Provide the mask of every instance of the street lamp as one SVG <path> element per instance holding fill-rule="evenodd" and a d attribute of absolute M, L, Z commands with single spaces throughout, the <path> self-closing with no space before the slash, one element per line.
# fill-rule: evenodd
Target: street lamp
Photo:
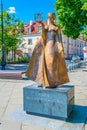
<path fill-rule="evenodd" d="M 1 36 L 2 48 L 2 59 L 1 64 L 2 68 L 0 69 L 5 70 L 6 61 L 5 60 L 5 55 L 4 48 L 5 50 L 4 43 L 4 33 L 3 20 L 3 5 L 2 0 L 1 1 L 1 29 L 2 35 Z"/>

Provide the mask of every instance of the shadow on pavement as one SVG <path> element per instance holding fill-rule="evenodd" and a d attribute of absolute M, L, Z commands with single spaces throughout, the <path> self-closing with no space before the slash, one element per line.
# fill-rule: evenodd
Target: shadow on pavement
<path fill-rule="evenodd" d="M 75 124 L 79 124 L 82 123 L 80 124 L 86 123 L 87 117 L 87 106 L 84 106 L 76 105 L 75 104 L 74 109 L 69 118 L 67 119 L 59 118 L 53 117 L 55 118 L 45 116 L 30 114 L 31 113 L 28 114 L 24 111 L 22 107 L 18 109 L 14 112 L 10 113 L 9 114 L 7 117 L 8 118 L 12 120 L 12 119 L 17 121 L 28 122 L 29 122 L 30 118 L 30 117 L 35 119 L 36 118 L 37 119 L 42 117 L 44 119 L 48 119 L 46 120 L 50 119 L 63 121 L 69 123 Z"/>
<path fill-rule="evenodd" d="M 84 106 L 76 105 L 75 104 L 74 109 L 70 116 L 66 121 L 72 123 L 82 123 L 86 122 L 87 116 L 87 106 Z"/>

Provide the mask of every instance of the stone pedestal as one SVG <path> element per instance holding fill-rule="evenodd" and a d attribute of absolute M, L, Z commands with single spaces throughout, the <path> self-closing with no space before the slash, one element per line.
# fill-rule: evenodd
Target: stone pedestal
<path fill-rule="evenodd" d="M 56 88 L 46 88 L 38 87 L 38 86 L 34 84 L 23 88 L 23 103 L 24 111 L 26 111 L 26 113 L 38 115 L 56 118 L 67 118 L 69 116 L 73 109 L 74 103 L 74 86 L 72 85 L 61 85 L 60 87 Z"/>

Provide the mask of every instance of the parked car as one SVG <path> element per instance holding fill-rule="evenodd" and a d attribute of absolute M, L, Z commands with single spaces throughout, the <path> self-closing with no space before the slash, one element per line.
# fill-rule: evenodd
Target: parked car
<path fill-rule="evenodd" d="M 76 62 L 80 62 L 80 57 L 78 56 L 73 56 L 72 59 L 72 61 Z"/>

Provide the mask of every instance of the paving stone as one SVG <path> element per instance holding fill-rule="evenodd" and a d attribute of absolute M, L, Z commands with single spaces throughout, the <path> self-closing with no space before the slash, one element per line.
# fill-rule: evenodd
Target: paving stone
<path fill-rule="evenodd" d="M 68 120 L 64 121 L 64 120 L 55 119 L 49 118 L 38 116 L 27 114 L 23 111 L 23 108 L 19 108 L 19 109 L 13 112 L 8 114 L 6 118 L 10 120 L 14 120 L 16 121 L 23 122 L 22 126 L 30 124 L 35 125 L 39 127 L 46 128 L 44 129 L 51 130 L 83 130 L 85 120 L 87 113 L 87 108 L 83 106 L 83 107 L 78 105 L 78 106 L 75 107 L 73 112 Z M 31 130 L 33 130 L 32 128 Z"/>
<path fill-rule="evenodd" d="M 45 128 L 38 126 L 37 126 L 33 124 L 28 124 L 30 125 L 24 125 L 22 126 L 22 130 L 45 130 Z"/>
<path fill-rule="evenodd" d="M 68 84 L 73 84 L 75 87 L 75 106 L 76 104 L 78 109 L 79 107 L 79 110 L 75 111 L 74 116 L 70 122 L 66 122 L 59 120 L 45 119 L 40 117 L 29 115 L 27 115 L 24 111 L 19 108 L 21 104 L 20 105 L 20 101 L 22 104 L 22 99 L 19 98 L 22 98 L 22 91 L 24 86 L 27 86 L 34 83 L 30 80 L 16 80 L 4 79 L 0 79 L 0 122 L 2 123 L 0 126 L 0 130 L 22 130 L 22 127 L 24 130 L 32 130 L 32 125 L 37 126 L 36 128 L 42 128 L 39 130 L 43 130 L 45 127 L 45 130 L 83 130 L 86 117 L 87 117 L 87 95 L 86 97 L 87 89 L 87 72 L 82 69 L 78 69 L 77 71 L 73 72 L 69 72 L 70 83 Z M 87 124 L 86 122 L 85 129 L 86 130 L 87 130 Z M 6 122 L 7 119 L 9 119 L 9 122 Z M 33 129 L 37 130 L 34 126 Z M 29 126 L 27 125 L 32 124 Z M 87 70 L 87 68 L 84 69 Z M 16 103 L 17 101 L 18 105 Z M 77 119 L 78 117 L 79 121 Z M 22 123 L 22 124 L 20 123 L 21 121 Z M 30 129 L 29 128 L 30 126 Z"/>
<path fill-rule="evenodd" d="M 8 116 L 8 114 L 13 112 L 17 109 L 21 107 L 20 103 L 19 105 L 14 104 L 16 105 L 12 104 L 8 104 L 8 105 L 4 113 L 3 117 L 4 119 L 7 114 Z"/>
<path fill-rule="evenodd" d="M 87 123 L 85 126 L 85 130 L 87 130 Z"/>
<path fill-rule="evenodd" d="M 6 121 L 2 121 L 0 126 L 0 130 L 21 130 L 21 123 L 19 122 L 12 121 L 8 121 L 4 120 Z"/>

